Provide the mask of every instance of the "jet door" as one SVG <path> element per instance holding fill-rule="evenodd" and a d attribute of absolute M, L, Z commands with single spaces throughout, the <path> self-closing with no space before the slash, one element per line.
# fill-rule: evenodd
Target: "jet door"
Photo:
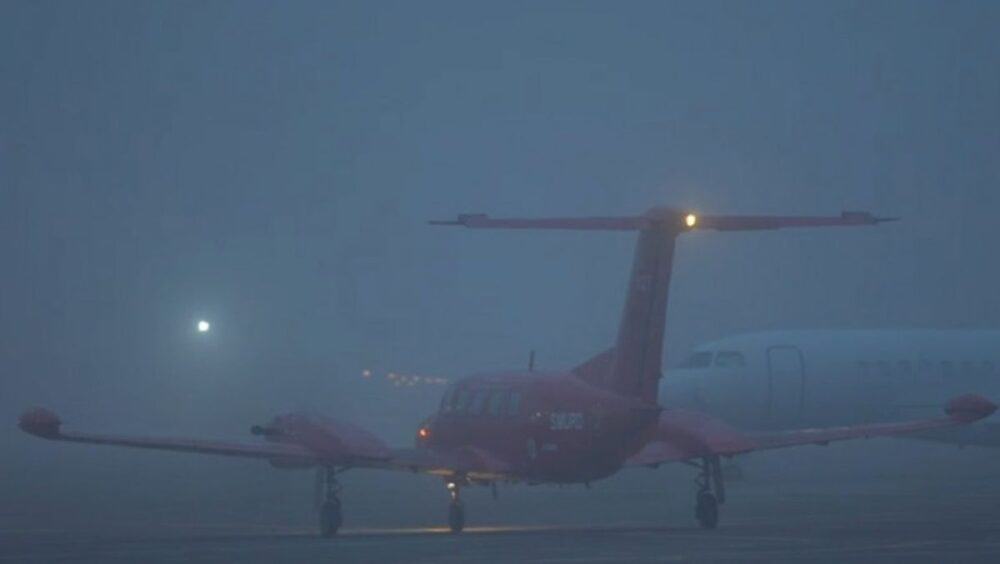
<path fill-rule="evenodd" d="M 803 409 L 805 389 L 804 359 L 800 349 L 794 346 L 771 346 L 767 350 L 768 382 L 768 395 L 765 419 L 772 427 L 792 426 L 800 422 Z"/>

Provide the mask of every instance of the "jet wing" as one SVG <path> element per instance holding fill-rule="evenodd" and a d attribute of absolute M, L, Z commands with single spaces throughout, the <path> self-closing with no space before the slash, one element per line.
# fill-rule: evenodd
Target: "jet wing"
<path fill-rule="evenodd" d="M 752 433 L 740 431 L 717 419 L 701 413 L 679 410 L 663 411 L 655 435 L 642 450 L 625 463 L 629 466 L 654 466 L 662 463 L 682 461 L 709 456 L 731 456 L 755 451 L 811 444 L 824 445 L 836 441 L 884 436 L 897 436 L 968 424 L 991 415 L 998 406 L 979 395 L 964 395 L 948 402 L 944 417 L 889 423 L 836 427 L 802 429 L 778 432 Z"/>
<path fill-rule="evenodd" d="M 380 440 L 354 425 L 327 418 L 312 418 L 295 414 L 277 418 L 275 427 L 255 428 L 255 433 L 277 438 L 271 441 L 251 442 L 209 440 L 190 438 L 143 437 L 63 431 L 61 419 L 54 413 L 42 408 L 34 408 L 20 416 L 19 427 L 25 432 L 49 440 L 249 458 L 264 459 L 279 467 L 307 467 L 320 465 L 359 468 L 373 468 L 424 473 L 446 476 L 459 475 L 485 480 L 503 477 L 511 470 L 506 462 L 486 451 L 474 448 L 446 451 L 411 448 L 388 448 Z"/>

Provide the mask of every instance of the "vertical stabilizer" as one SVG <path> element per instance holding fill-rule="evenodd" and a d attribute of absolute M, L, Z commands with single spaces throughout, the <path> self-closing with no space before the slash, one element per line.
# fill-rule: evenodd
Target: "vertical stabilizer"
<path fill-rule="evenodd" d="M 610 372 L 606 377 L 605 387 L 623 395 L 640 398 L 654 404 L 662 369 L 665 323 L 670 281 L 677 231 L 657 226 L 642 229 L 638 236 L 626 298 L 621 318 Z"/>

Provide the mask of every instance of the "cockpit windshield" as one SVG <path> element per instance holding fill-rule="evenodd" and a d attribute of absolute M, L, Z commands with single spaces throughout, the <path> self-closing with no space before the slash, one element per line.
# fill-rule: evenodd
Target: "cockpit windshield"
<path fill-rule="evenodd" d="M 745 367 L 745 359 L 742 353 L 735 351 L 719 351 L 715 357 L 714 365 L 718 367 L 727 368 Z"/>
<path fill-rule="evenodd" d="M 744 367 L 746 363 L 744 355 L 740 352 L 736 351 L 699 351 L 692 354 L 682 363 L 676 368 L 685 369 L 700 369 L 707 368 L 712 366 L 720 368 L 731 368 Z"/>
<path fill-rule="evenodd" d="M 701 351 L 694 353 L 678 366 L 678 368 L 685 369 L 690 369 L 707 368 L 712 364 L 713 353 L 709 351 Z"/>

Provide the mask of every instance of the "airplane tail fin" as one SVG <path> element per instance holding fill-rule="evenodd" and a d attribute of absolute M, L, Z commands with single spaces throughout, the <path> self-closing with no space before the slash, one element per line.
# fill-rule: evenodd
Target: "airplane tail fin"
<path fill-rule="evenodd" d="M 484 214 L 464 214 L 451 221 L 431 221 L 432 225 L 448 225 L 479 229 L 559 229 L 639 232 L 626 299 L 615 346 L 573 369 L 578 377 L 596 386 L 652 404 L 657 402 L 658 381 L 661 377 L 666 313 L 676 237 L 686 232 L 698 230 L 735 231 L 766 230 L 796 227 L 845 226 L 873 225 L 896 218 L 878 218 L 867 212 L 844 212 L 838 216 L 770 216 L 704 215 L 672 208 L 652 208 L 643 215 L 620 217 L 513 219 L 494 219 Z"/>

